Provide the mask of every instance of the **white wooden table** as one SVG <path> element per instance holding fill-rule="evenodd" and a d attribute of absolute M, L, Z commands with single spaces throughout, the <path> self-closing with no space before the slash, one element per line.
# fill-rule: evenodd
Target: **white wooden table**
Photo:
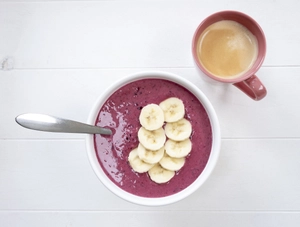
<path fill-rule="evenodd" d="M 0 172 L 0 225 L 5 227 L 62 226 L 73 227 L 90 226 L 187 226 L 276 227 L 300 225 L 300 35 L 300 0 L 236 0 L 126 1 L 64 1 L 36 0 L 6 1 L 0 0 Z M 161 207 L 145 207 L 132 204 L 120 199 L 105 188 L 93 172 L 86 155 L 84 135 L 47 133 L 24 129 L 16 124 L 14 118 L 19 114 L 27 112 L 46 113 L 85 122 L 93 104 L 102 91 L 113 82 L 129 74 L 146 70 L 162 70 L 181 75 L 196 84 L 207 96 L 215 108 L 219 118 L 222 134 L 222 145 L 220 157 L 214 172 L 204 185 L 193 195 L 178 203 Z M 191 51 L 191 40 L 195 29 L 204 18 L 212 13 L 226 9 L 242 11 L 257 20 L 265 32 L 268 46 L 265 62 L 257 74 L 268 89 L 268 97 L 258 102 L 252 100 L 231 85 L 212 85 L 202 80 L 194 67 Z"/>

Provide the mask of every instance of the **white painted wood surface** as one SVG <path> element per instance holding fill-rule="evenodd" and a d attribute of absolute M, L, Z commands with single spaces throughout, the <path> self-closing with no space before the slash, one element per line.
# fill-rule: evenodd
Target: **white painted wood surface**
<path fill-rule="evenodd" d="M 0 0 L 0 189 L 0 225 L 5 227 L 16 226 L 73 226 L 181 226 L 247 226 L 279 227 L 300 225 L 300 57 L 300 26 L 300 2 L 296 0 L 258 1 L 233 0 L 131 1 L 34 1 L 30 0 L 16 1 L 6 1 Z M 42 112 L 85 122 L 94 102 L 104 89 L 116 80 L 129 74 L 145 70 L 160 70 L 176 73 L 196 84 L 209 98 L 216 110 L 220 121 L 222 136 L 221 155 L 215 170 L 206 183 L 193 195 L 178 203 L 162 207 L 144 207 L 131 204 L 115 196 L 100 183 L 90 167 L 85 150 L 85 135 L 58 134 L 28 130 L 20 127 L 13 121 L 16 115 L 26 112 Z M 207 83 L 199 77 L 193 63 L 191 52 L 191 38 L 196 27 L 204 18 L 214 12 L 226 9 L 233 9 L 247 13 L 258 21 L 265 32 L 268 46 L 266 59 L 258 75 L 269 90 L 267 97 L 259 102 L 252 101 L 233 86 Z"/>

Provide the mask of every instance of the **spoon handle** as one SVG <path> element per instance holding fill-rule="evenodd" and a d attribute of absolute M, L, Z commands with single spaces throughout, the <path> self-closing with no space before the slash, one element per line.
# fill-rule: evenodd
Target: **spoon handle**
<path fill-rule="evenodd" d="M 100 134 L 107 135 L 111 135 L 112 131 L 109 129 L 103 128 L 96 126 L 90 125 L 83 123 L 71 120 L 56 117 L 42 114 L 30 113 L 26 113 L 28 114 L 23 114 L 16 117 L 15 119 L 18 124 L 26 128 L 31 129 L 42 131 L 54 132 L 77 133 Z"/>

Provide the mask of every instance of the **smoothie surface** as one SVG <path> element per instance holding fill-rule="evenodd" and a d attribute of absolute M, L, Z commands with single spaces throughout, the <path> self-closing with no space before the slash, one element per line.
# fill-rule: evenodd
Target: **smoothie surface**
<path fill-rule="evenodd" d="M 94 135 L 94 144 L 99 163 L 104 170 L 107 176 L 118 186 L 129 193 L 145 197 L 162 197 L 174 194 L 184 189 L 194 182 L 203 170 L 208 160 L 211 151 L 212 143 L 212 132 L 210 122 L 207 114 L 203 106 L 193 94 L 183 87 L 171 81 L 160 79 L 143 79 L 138 81 L 132 82 L 120 88 L 108 98 L 101 108 L 95 123 L 98 126 L 110 128 L 113 132 L 112 136 Z M 127 160 L 130 151 L 138 146 L 137 132 L 141 126 L 139 120 L 139 115 L 142 108 L 146 105 L 152 103 L 158 104 L 169 97 L 177 97 L 183 101 L 185 108 L 185 118 L 191 122 L 192 126 L 192 134 L 190 138 L 192 142 L 192 150 L 186 158 L 185 164 L 168 183 L 160 184 L 154 183 L 149 177 L 147 173 L 136 173 L 132 169 Z"/>

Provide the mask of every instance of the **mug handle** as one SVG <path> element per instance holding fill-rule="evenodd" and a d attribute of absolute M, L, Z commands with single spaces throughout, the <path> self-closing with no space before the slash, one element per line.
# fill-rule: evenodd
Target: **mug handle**
<path fill-rule="evenodd" d="M 262 99 L 266 96 L 267 92 L 267 91 L 265 87 L 256 75 L 253 75 L 247 79 L 243 81 L 232 84 L 238 88 L 246 94 L 253 99 L 257 101 Z"/>

